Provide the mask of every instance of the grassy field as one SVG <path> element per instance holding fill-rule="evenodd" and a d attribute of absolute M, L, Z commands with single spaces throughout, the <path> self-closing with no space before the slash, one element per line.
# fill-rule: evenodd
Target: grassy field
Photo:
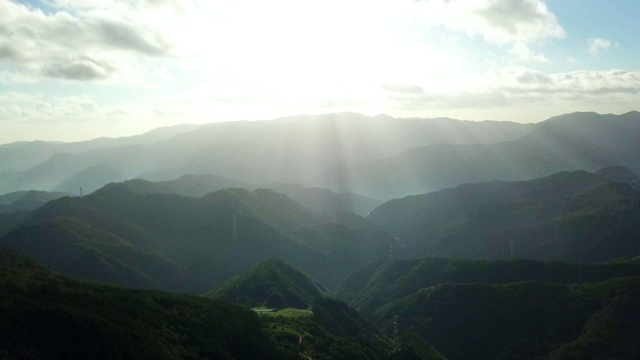
<path fill-rule="evenodd" d="M 305 317 L 309 317 L 313 314 L 311 310 L 305 310 L 292 308 L 288 308 L 279 310 L 262 308 L 254 308 L 253 310 L 257 312 L 260 315 L 275 317 L 281 316 L 282 317 L 292 318 Z"/>

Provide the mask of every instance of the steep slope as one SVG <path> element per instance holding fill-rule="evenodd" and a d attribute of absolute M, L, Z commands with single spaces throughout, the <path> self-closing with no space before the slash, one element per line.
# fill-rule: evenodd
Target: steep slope
<path fill-rule="evenodd" d="M 214 300 L 152 291 L 134 291 L 116 287 L 76 281 L 50 272 L 34 261 L 0 248 L 0 291 L 3 295 L 0 304 L 0 357 L 14 359 L 183 359 L 187 358 L 284 359 L 298 359 L 297 354 L 282 350 L 265 330 L 261 321 L 252 311 Z"/>
<path fill-rule="evenodd" d="M 116 283 L 134 287 L 156 288 L 193 293 L 201 293 L 260 262 L 276 256 L 303 270 L 329 286 L 333 286 L 353 269 L 369 261 L 385 256 L 390 236 L 382 231 L 380 236 L 371 238 L 360 229 L 351 229 L 319 216 L 283 195 L 264 189 L 251 192 L 241 189 L 222 190 L 199 198 L 157 193 L 143 194 L 131 191 L 126 184 L 111 184 L 96 192 L 81 198 L 64 198 L 50 203 L 32 213 L 21 225 L 0 239 L 0 244 L 35 258 L 63 274 Z"/>
<path fill-rule="evenodd" d="M 280 309 L 285 308 L 295 308 L 304 309 L 310 307 L 314 300 L 328 294 L 328 290 L 299 270 L 289 266 L 280 260 L 269 259 L 249 270 L 227 281 L 218 287 L 206 293 L 205 297 L 218 298 L 228 302 L 253 306 L 263 306 Z"/>
<path fill-rule="evenodd" d="M 530 359 L 539 358 L 572 359 L 579 358 L 602 359 L 618 358 L 631 359 L 640 357 L 640 351 L 636 345 L 640 339 L 640 319 L 636 314 L 640 299 L 640 278 L 634 277 L 583 285 L 564 285 L 535 282 L 524 282 L 501 285 L 477 284 L 446 284 L 423 289 L 408 297 L 385 306 L 377 315 L 378 322 L 383 325 L 394 322 L 402 329 L 411 329 L 423 339 L 431 343 L 448 359 Z"/>
<path fill-rule="evenodd" d="M 604 167 L 624 165 L 636 172 L 640 172 L 640 159 L 636 156 L 640 151 L 640 112 L 632 112 L 622 115 L 601 115 L 593 113 L 572 113 L 553 118 L 541 123 L 532 133 L 517 139 L 495 144 L 474 144 L 468 145 L 440 144 L 420 147 L 352 169 L 350 176 L 353 191 L 365 195 L 386 199 L 436 190 L 461 184 L 495 180 L 524 180 L 547 176 L 560 171 L 575 170 L 595 171 Z"/>
<path fill-rule="evenodd" d="M 640 252 L 640 194 L 625 183 L 612 183 L 596 174 L 579 171 L 558 173 L 548 177 L 528 181 L 514 182 L 493 182 L 461 185 L 457 187 L 436 192 L 389 201 L 371 212 L 368 218 L 399 236 L 404 247 L 403 254 L 410 256 L 431 256 L 492 259 L 513 257 L 546 260 L 586 262 L 599 262 L 632 257 Z"/>

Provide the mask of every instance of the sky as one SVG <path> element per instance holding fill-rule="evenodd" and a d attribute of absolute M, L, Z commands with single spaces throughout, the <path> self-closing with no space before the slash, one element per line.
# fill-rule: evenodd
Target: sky
<path fill-rule="evenodd" d="M 237 120 L 263 120 L 284 116 L 352 111 L 372 115 L 383 113 L 398 117 L 447 117 L 469 120 L 503 120 L 521 122 L 539 122 L 556 115 L 578 111 L 620 114 L 640 108 L 640 44 L 636 22 L 640 15 L 640 0 L 339 0 L 233 0 L 0 0 L 0 143 L 37 140 L 75 141 L 103 136 L 128 136 L 162 126 Z"/>

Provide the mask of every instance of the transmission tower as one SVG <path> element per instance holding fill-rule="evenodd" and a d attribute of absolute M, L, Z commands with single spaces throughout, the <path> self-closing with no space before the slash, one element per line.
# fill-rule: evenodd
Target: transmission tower
<path fill-rule="evenodd" d="M 393 242 L 390 242 L 389 245 L 389 259 L 392 260 L 393 260 L 394 256 L 393 249 Z"/>
<path fill-rule="evenodd" d="M 237 223 L 236 216 L 237 215 L 233 214 L 232 219 L 232 241 L 234 246 L 238 246 L 238 242 Z"/>

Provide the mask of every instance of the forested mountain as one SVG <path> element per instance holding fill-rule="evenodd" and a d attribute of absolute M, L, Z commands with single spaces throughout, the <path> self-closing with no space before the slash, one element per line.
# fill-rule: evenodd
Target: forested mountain
<path fill-rule="evenodd" d="M 337 289 L 337 296 L 353 305 L 366 317 L 371 318 L 386 305 L 413 294 L 421 289 L 442 284 L 467 283 L 503 284 L 527 281 L 532 281 L 563 284 L 572 284 L 596 282 L 621 277 L 640 276 L 640 262 L 635 261 L 604 264 L 577 264 L 528 260 L 510 260 L 482 261 L 436 258 L 423 258 L 421 259 L 400 260 L 381 262 L 374 262 L 351 274 Z"/>
<path fill-rule="evenodd" d="M 495 181 L 486 183 L 468 184 L 436 192 L 389 201 L 372 211 L 368 218 L 398 236 L 404 246 L 401 253 L 405 256 L 419 257 L 428 255 L 444 257 L 485 259 L 518 258 L 580 262 L 600 262 L 633 257 L 640 252 L 640 193 L 633 188 L 632 184 L 611 182 L 606 177 L 582 171 L 559 173 L 543 178 L 528 181 L 512 182 Z"/>
<path fill-rule="evenodd" d="M 337 193 L 323 188 L 309 188 L 298 184 L 272 183 L 257 185 L 234 179 L 215 175 L 205 174 L 198 175 L 186 174 L 174 180 L 158 181 L 151 181 L 140 179 L 129 180 L 124 182 L 132 191 L 143 193 L 156 193 L 175 194 L 196 197 L 201 197 L 208 193 L 229 188 L 242 188 L 252 190 L 260 188 L 270 189 L 287 196 L 313 211 L 331 217 L 337 212 L 348 211 L 363 216 L 383 202 L 378 200 L 350 193 Z"/>
<path fill-rule="evenodd" d="M 386 257 L 389 242 L 394 239 L 382 229 L 373 225 L 354 214 L 344 214 L 348 219 L 342 222 L 320 216 L 283 195 L 270 190 L 260 189 L 251 192 L 241 189 L 226 189 L 197 198 L 168 194 L 134 192 L 129 187 L 130 183 L 110 185 L 88 196 L 62 199 L 49 203 L 35 211 L 17 228 L 0 238 L 0 244 L 35 258 L 63 274 L 116 283 L 134 287 L 156 288 L 187 292 L 201 293 L 261 261 L 277 256 L 302 269 L 328 286 L 333 286 L 352 270 L 370 261 Z"/>
<path fill-rule="evenodd" d="M 334 191 L 351 192 L 350 172 L 355 164 L 374 161 L 419 146 L 440 143 L 466 144 L 473 143 L 492 143 L 519 138 L 533 130 L 535 126 L 506 122 L 475 122 L 446 119 L 397 119 L 383 115 L 372 117 L 351 113 L 341 113 L 316 116 L 302 116 L 255 122 L 242 121 L 210 124 L 153 142 L 127 141 L 120 146 L 90 147 L 81 152 L 58 152 L 45 159 L 20 169 L 0 171 L 0 193 L 30 189 L 50 190 L 76 174 L 101 163 L 126 179 L 171 180 L 189 173 L 200 174 L 207 173 L 241 180 L 249 183 L 262 184 L 274 181 L 319 186 L 330 183 Z"/>
<path fill-rule="evenodd" d="M 299 358 L 283 352 L 265 330 L 259 318 L 250 310 L 214 300 L 152 291 L 131 290 L 93 283 L 81 282 L 57 275 L 28 258 L 0 249 L 0 287 L 3 297 L 0 306 L 0 357 L 12 359 L 113 359 L 256 358 L 272 359 Z"/>
<path fill-rule="evenodd" d="M 136 358 L 140 354 L 154 358 L 403 359 L 630 359 L 639 357 L 640 329 L 640 179 L 640 112 L 618 115 L 579 113 L 562 115 L 537 124 L 461 121 L 449 119 L 402 119 L 346 113 L 294 117 L 257 122 L 241 121 L 159 129 L 136 137 L 94 140 L 80 143 L 19 143 L 0 146 L 0 294 L 8 294 L 0 300 L 0 358 Z M 253 305 L 276 309 L 254 314 Z M 160 289 L 204 297 L 162 293 Z M 99 284 L 95 281 L 121 285 L 137 290 Z M 56 194 L 28 189 L 59 190 Z M 35 258 L 41 265 L 11 251 Z"/>
<path fill-rule="evenodd" d="M 353 274 L 338 288 L 337 295 L 349 301 L 366 318 L 371 320 L 387 334 L 408 332 L 419 337 L 450 359 L 528 359 L 541 358 L 564 359 L 587 358 L 606 359 L 611 358 L 632 359 L 640 353 L 635 344 L 640 338 L 640 323 L 635 313 L 640 300 L 640 265 L 637 261 L 606 264 L 594 264 L 584 265 L 524 260 L 498 261 L 479 261 L 426 258 L 372 264 Z"/>
<path fill-rule="evenodd" d="M 0 248 L 0 290 L 3 296 L 0 306 L 0 357 L 12 359 L 174 359 L 197 358 L 224 359 L 366 359 L 374 360 L 429 359 L 442 359 L 438 352 L 419 339 L 413 338 L 395 341 L 383 335 L 371 324 L 362 319 L 352 308 L 337 300 L 325 298 L 316 299 L 308 311 L 273 313 L 260 316 L 247 308 L 211 299 L 146 290 L 130 290 L 114 286 L 79 281 L 60 276 L 41 266 L 32 260 Z"/>
<path fill-rule="evenodd" d="M 206 297 L 222 299 L 228 302 L 253 306 L 263 306 L 280 309 L 285 308 L 295 308 L 304 309 L 309 308 L 316 299 L 329 295 L 329 291 L 322 285 L 299 270 L 292 267 L 277 259 L 268 259 L 249 270 L 227 281 L 218 287 L 205 294 Z"/>
<path fill-rule="evenodd" d="M 377 320 L 380 325 L 395 323 L 402 330 L 410 330 L 430 343 L 448 359 L 533 359 L 538 358 L 561 359 L 632 359 L 640 356 L 640 349 L 636 346 L 640 340 L 640 319 L 637 315 L 637 308 L 640 303 L 640 277 L 616 279 L 604 282 L 578 285 L 566 285 L 538 282 L 523 282 L 500 285 L 480 284 L 444 284 L 423 289 L 408 297 L 383 307 L 377 315 Z"/>

